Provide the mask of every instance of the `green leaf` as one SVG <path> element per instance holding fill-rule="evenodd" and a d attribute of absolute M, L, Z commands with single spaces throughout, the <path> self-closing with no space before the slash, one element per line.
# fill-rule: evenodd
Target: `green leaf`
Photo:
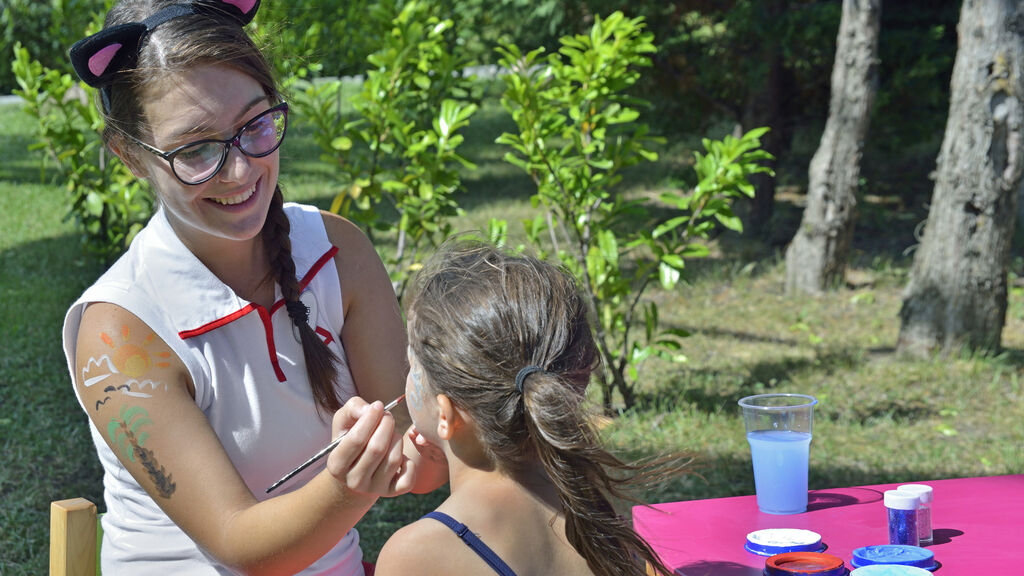
<path fill-rule="evenodd" d="M 727 228 L 736 232 L 742 233 L 743 229 L 742 220 L 737 216 L 721 212 L 717 212 L 714 216 L 721 224 Z"/>
<path fill-rule="evenodd" d="M 90 216 L 98 217 L 102 215 L 104 206 L 104 201 L 102 196 L 96 192 L 91 191 L 86 195 L 85 208 Z"/>
<path fill-rule="evenodd" d="M 681 276 L 681 274 L 678 269 L 664 262 L 661 262 L 658 267 L 659 273 L 659 280 L 663 288 L 667 290 L 673 289 L 678 282 Z"/>
<path fill-rule="evenodd" d="M 347 151 L 351 149 L 353 144 L 351 139 L 346 136 L 339 136 L 331 140 L 330 145 L 332 149 L 339 151 Z"/>
<path fill-rule="evenodd" d="M 669 220 L 656 227 L 652 233 L 652 237 L 657 238 L 688 222 L 690 218 L 687 216 L 679 216 L 681 217 L 676 217 Z"/>
<path fill-rule="evenodd" d="M 683 258 L 678 255 L 674 254 L 666 254 L 662 256 L 661 261 L 668 265 L 680 270 L 684 269 L 685 263 Z"/>

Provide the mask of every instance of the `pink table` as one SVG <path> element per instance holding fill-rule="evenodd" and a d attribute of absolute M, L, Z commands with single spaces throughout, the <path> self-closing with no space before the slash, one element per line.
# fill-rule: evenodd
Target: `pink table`
<path fill-rule="evenodd" d="M 881 495 L 884 490 L 895 488 L 895 483 L 810 491 L 808 512 L 794 515 L 771 515 L 758 511 L 755 496 L 748 496 L 657 504 L 650 507 L 633 507 L 633 521 L 638 533 L 649 542 L 667 566 L 684 576 L 761 576 L 765 558 L 746 551 L 743 547 L 748 532 L 769 528 L 803 528 L 819 533 L 829 553 L 842 558 L 851 570 L 852 550 L 863 546 L 888 543 L 886 517 Z M 935 576 L 976 576 L 1010 574 L 1024 574 L 1024 474 L 1003 476 L 923 481 L 934 488 L 933 523 L 935 542 L 929 547 L 940 565 Z"/>

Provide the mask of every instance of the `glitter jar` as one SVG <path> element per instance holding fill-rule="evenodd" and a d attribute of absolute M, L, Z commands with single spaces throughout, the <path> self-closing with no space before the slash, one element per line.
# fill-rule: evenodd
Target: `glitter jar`
<path fill-rule="evenodd" d="M 882 499 L 887 510 L 889 543 L 896 545 L 908 545 L 919 546 L 918 515 L 919 497 L 915 494 L 903 492 L 896 490 L 886 490 Z"/>
<path fill-rule="evenodd" d="M 769 557 L 766 561 L 763 576 L 847 576 L 849 573 L 842 559 L 831 554 L 810 552 L 789 552 Z"/>
<path fill-rule="evenodd" d="M 933 539 L 932 518 L 931 509 L 933 497 L 933 491 L 932 487 L 922 484 L 904 484 L 896 487 L 898 491 L 911 493 L 917 495 L 919 499 L 918 514 L 918 523 L 919 545 L 923 546 L 933 543 Z"/>

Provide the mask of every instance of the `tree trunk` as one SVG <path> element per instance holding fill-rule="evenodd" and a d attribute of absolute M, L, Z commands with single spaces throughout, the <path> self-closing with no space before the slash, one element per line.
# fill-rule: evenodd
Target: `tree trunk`
<path fill-rule="evenodd" d="M 854 211 L 860 175 L 860 164 L 877 86 L 878 40 L 882 0 L 844 0 L 831 81 L 831 94 L 828 120 L 818 148 L 810 164 L 807 202 L 800 226 L 786 253 L 786 292 L 816 294 L 841 283 L 844 279 L 854 227 Z"/>
<path fill-rule="evenodd" d="M 764 41 L 758 52 L 763 61 L 764 79 L 759 89 L 748 93 L 741 120 L 742 127 L 739 134 L 757 127 L 766 126 L 771 129 L 762 139 L 762 149 L 778 158 L 782 149 L 784 127 L 781 101 L 783 60 L 781 40 L 771 33 Z M 776 186 L 775 176 L 765 173 L 750 175 L 749 179 L 756 192 L 750 203 L 750 210 L 745 226 L 751 235 L 764 237 L 770 232 L 775 200 Z M 765 2 L 764 15 L 770 21 L 780 21 L 788 6 L 788 0 L 760 0 Z M 774 169 L 777 160 L 773 160 L 767 164 Z"/>
<path fill-rule="evenodd" d="M 951 82 L 950 110 L 942 146 L 937 162 L 937 176 L 925 233 L 915 256 L 900 315 L 901 326 L 897 350 L 919 356 L 937 350 L 947 353 L 962 346 L 998 349 L 1007 306 L 1007 276 L 1018 195 L 1024 190 L 1022 130 L 1024 112 L 1024 5 L 1018 0 L 964 0 L 958 26 L 959 44 Z"/>

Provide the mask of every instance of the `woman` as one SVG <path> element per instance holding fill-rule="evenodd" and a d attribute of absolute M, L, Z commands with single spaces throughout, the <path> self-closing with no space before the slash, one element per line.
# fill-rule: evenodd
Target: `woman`
<path fill-rule="evenodd" d="M 77 396 L 88 417 L 104 472 L 106 512 L 101 556 L 104 573 L 159 574 L 363 574 L 357 536 L 353 527 L 378 497 L 431 489 L 444 482 L 443 469 L 431 470 L 382 404 L 401 395 L 406 366 L 401 358 L 405 340 L 401 316 L 387 274 L 367 239 L 347 220 L 309 207 L 284 203 L 278 183 L 279 147 L 286 133 L 288 111 L 265 60 L 243 29 L 258 9 L 259 0 L 193 1 L 123 0 L 111 9 L 101 32 L 74 45 L 71 60 L 82 80 L 99 88 L 106 125 L 104 140 L 136 175 L 149 181 L 160 207 L 126 253 L 67 312 L 64 345 Z M 268 498 L 266 488 L 344 430 L 349 432 L 323 465 L 306 470 Z"/>
<path fill-rule="evenodd" d="M 682 461 L 671 455 L 657 466 L 645 467 L 621 462 L 603 448 L 585 407 L 584 393 L 600 357 L 587 318 L 587 305 L 570 274 L 534 258 L 507 254 L 491 247 L 464 241 L 449 244 L 415 277 L 408 306 L 409 362 L 406 397 L 417 432 L 426 442 L 443 450 L 449 466 L 451 495 L 437 510 L 393 535 L 379 554 L 377 576 L 473 574 L 643 576 L 649 564 L 659 575 L 671 573 L 610 503 L 630 482 L 660 478 L 679 471 Z"/>

